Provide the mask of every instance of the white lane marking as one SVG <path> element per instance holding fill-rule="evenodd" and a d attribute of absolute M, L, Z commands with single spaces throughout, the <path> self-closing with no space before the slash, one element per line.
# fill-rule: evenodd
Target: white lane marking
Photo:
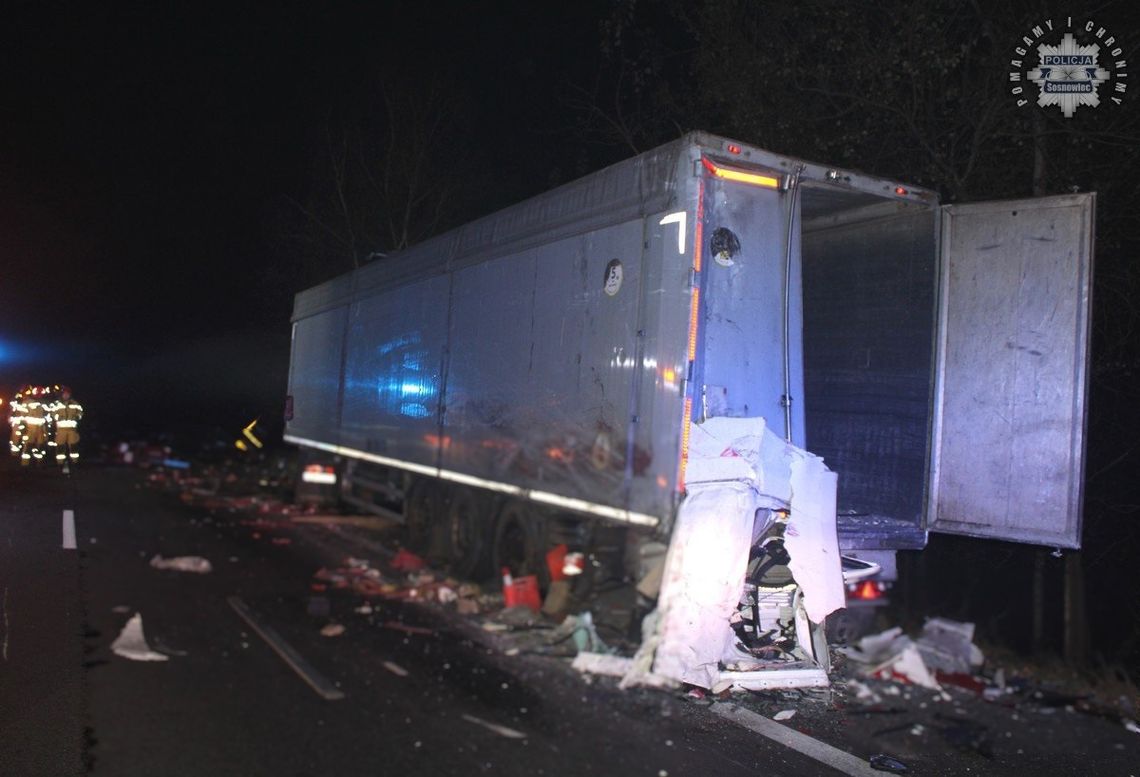
<path fill-rule="evenodd" d="M 467 721 L 486 728 L 495 733 L 508 738 L 525 739 L 527 735 L 519 731 L 487 721 L 472 715 L 467 714 L 463 714 L 462 718 Z"/>
<path fill-rule="evenodd" d="M 8 656 L 9 630 L 9 622 L 7 608 L 8 588 L 4 587 L 3 602 L 1 607 L 3 614 L 4 631 L 2 649 L 3 660 L 7 660 Z"/>
<path fill-rule="evenodd" d="M 855 756 L 760 715 L 733 704 L 719 704 L 713 704 L 712 711 L 717 714 L 789 748 L 799 752 L 853 777 L 881 777 L 882 772 L 872 769 L 867 762 Z"/>
<path fill-rule="evenodd" d="M 63 509 L 62 528 L 63 535 L 62 540 L 62 545 L 63 549 L 77 549 L 74 513 L 74 510 Z"/>

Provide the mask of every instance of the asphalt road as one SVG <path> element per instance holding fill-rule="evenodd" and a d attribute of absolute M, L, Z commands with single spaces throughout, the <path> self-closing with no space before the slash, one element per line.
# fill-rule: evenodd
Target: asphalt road
<path fill-rule="evenodd" d="M 645 775 L 649 777 L 870 774 L 865 759 L 888 752 L 920 775 L 1140 775 L 1140 737 L 1109 716 L 1084 715 L 1072 702 L 1021 698 L 994 704 L 956 687 L 943 694 L 891 683 L 870 683 L 883 700 L 858 703 L 841 667 L 832 675 L 836 692 L 828 702 L 747 696 L 713 704 L 687 702 L 679 694 L 643 689 L 622 692 L 608 679 L 587 680 L 570 669 L 565 659 L 510 653 L 508 640 L 447 609 L 373 599 L 371 614 L 355 611 L 365 600 L 347 591 L 328 591 L 329 614 L 309 614 L 314 571 L 343 564 L 347 555 L 376 559 L 391 537 L 303 524 L 267 529 L 244 515 L 183 504 L 174 492 L 149 485 L 143 470 L 87 465 L 66 479 L 53 469 L 22 469 L 3 459 L 0 472 L 0 777 L 47 775 L 294 775 Z M 344 698 L 331 701 L 321 697 L 234 610 L 234 596 Z M 111 644 L 137 612 L 150 647 L 169 657 L 161 662 L 130 661 L 111 652 Z M 154 555 L 206 557 L 213 570 L 203 575 L 151 568 Z M 827 753 L 854 754 L 847 767 L 826 766 Z M 74 516 L 76 548 L 66 548 L 66 510 Z M 346 626 L 340 637 L 321 636 L 320 629 L 332 621 Z M 815 758 L 779 743 L 798 736 Z M 795 718 L 780 724 L 770 720 L 780 710 L 795 710 Z"/>
<path fill-rule="evenodd" d="M 504 655 L 436 612 L 386 603 L 368 618 L 352 612 L 359 598 L 331 595 L 331 618 L 348 626 L 342 637 L 322 637 L 318 631 L 330 619 L 307 614 L 313 572 L 324 564 L 338 563 L 354 546 L 317 528 L 293 534 L 290 544 L 278 544 L 241 523 L 244 516 L 215 514 L 181 505 L 170 494 L 147 488 L 139 471 L 85 466 L 68 480 L 52 470 L 20 470 L 7 464 L 1 472 L 4 499 L 0 512 L 0 584 L 4 597 L 0 670 L 0 775 L 468 775 L 472 774 L 539 775 L 825 775 L 836 771 L 671 695 L 650 691 L 623 693 L 599 683 L 587 685 L 559 659 Z M 346 696 L 337 702 L 320 698 L 226 602 L 235 595 Z M 151 647 L 171 655 L 165 662 L 135 662 L 113 654 L 109 646 L 136 611 Z M 154 555 L 207 557 L 214 571 L 203 575 L 153 569 L 148 562 Z M 63 510 L 73 510 L 78 549 L 63 549 Z M 381 626 L 392 619 L 431 629 L 431 634 L 409 634 Z M 523 736 L 504 736 L 499 726 Z"/>

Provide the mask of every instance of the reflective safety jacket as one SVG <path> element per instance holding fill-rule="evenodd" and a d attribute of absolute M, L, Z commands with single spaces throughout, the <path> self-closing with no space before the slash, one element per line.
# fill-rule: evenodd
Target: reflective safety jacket
<path fill-rule="evenodd" d="M 71 428 L 76 428 L 82 417 L 83 411 L 83 407 L 75 398 L 65 399 L 59 399 L 49 407 L 49 411 L 54 419 L 56 427 L 60 429 Z"/>
<path fill-rule="evenodd" d="M 14 428 L 18 427 L 23 424 L 27 413 L 27 406 L 22 397 L 18 396 L 12 400 L 9 410 L 9 423 Z"/>
<path fill-rule="evenodd" d="M 30 426 L 43 426 L 46 422 L 46 412 L 43 403 L 38 399 L 34 399 L 27 400 L 25 412 L 23 418 L 26 424 Z"/>

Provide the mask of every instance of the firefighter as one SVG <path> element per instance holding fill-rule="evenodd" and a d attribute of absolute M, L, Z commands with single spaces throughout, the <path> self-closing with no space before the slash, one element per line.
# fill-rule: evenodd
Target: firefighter
<path fill-rule="evenodd" d="M 74 462 L 79 458 L 78 445 L 80 438 L 78 432 L 78 424 L 83 414 L 83 406 L 72 397 L 71 390 L 67 385 L 60 388 L 58 398 L 51 406 L 51 416 L 54 422 L 55 431 L 54 442 L 56 448 L 55 455 L 57 462 L 66 467 L 68 462 Z"/>
<path fill-rule="evenodd" d="M 26 466 L 33 460 L 42 461 L 45 455 L 47 411 L 41 398 L 41 389 L 33 387 L 30 392 L 25 398 L 25 412 L 24 416 L 25 428 L 21 457 L 21 464 Z"/>
<path fill-rule="evenodd" d="M 11 428 L 10 437 L 10 449 L 13 457 L 19 456 L 22 450 L 25 427 L 26 403 L 24 397 L 31 387 L 26 387 L 17 393 L 12 400 L 9 407 L 9 423 Z"/>

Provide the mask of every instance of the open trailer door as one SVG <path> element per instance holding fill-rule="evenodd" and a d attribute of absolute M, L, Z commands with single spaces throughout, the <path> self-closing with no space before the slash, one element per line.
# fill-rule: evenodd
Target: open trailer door
<path fill-rule="evenodd" d="M 1077 194 L 1035 199 L 945 206 L 941 215 L 941 276 L 928 516 L 929 530 L 1067 548 L 1080 547 L 1095 194 Z"/>

